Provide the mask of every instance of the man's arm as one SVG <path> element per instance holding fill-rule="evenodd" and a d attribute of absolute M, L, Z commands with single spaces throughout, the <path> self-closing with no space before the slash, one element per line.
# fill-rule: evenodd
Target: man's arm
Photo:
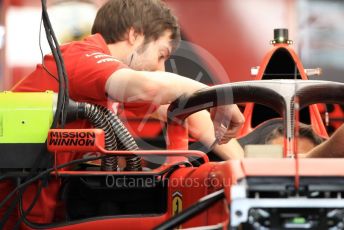
<path fill-rule="evenodd" d="M 160 72 L 138 71 L 127 69 L 120 69 L 111 75 L 106 84 L 106 91 L 110 98 L 116 101 L 125 102 L 147 102 L 158 105 L 165 105 L 172 102 L 182 95 L 189 95 L 201 89 L 209 87 L 206 85 L 188 78 L 183 77 L 179 75 L 167 72 Z M 212 116 L 214 128 L 215 134 L 221 144 L 227 143 L 238 131 L 244 121 L 244 117 L 239 110 L 236 105 L 226 105 L 211 109 L 216 116 Z"/>
<path fill-rule="evenodd" d="M 210 113 L 204 110 L 199 112 L 198 112 L 191 115 L 187 118 L 188 128 L 190 135 L 194 138 L 201 142 L 205 146 L 209 147 L 215 142 L 214 126 L 211 119 Z M 234 137 L 230 141 L 223 144 L 216 144 L 213 149 L 214 153 L 224 160 L 231 159 L 240 159 L 244 157 L 244 152 L 240 145 Z M 167 111 L 168 105 L 163 105 L 158 108 L 158 110 L 153 113 L 152 116 L 153 117 L 160 120 L 165 121 L 167 120 Z"/>
<path fill-rule="evenodd" d="M 314 148 L 306 154 L 306 157 L 311 158 L 315 158 L 328 157 L 326 158 L 333 157 L 344 157 L 344 125 L 341 126 L 341 127 L 337 129 L 329 139 Z"/>
<path fill-rule="evenodd" d="M 179 75 L 167 72 L 161 72 L 137 71 L 129 69 L 120 69 L 111 75 L 106 84 L 106 91 L 113 100 L 121 102 L 148 102 L 160 105 L 168 104 L 184 94 L 190 95 L 200 89 L 208 87 L 207 85 L 201 83 Z"/>

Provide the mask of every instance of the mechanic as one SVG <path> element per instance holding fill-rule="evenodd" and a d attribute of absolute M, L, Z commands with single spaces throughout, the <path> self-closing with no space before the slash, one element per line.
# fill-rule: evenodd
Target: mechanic
<path fill-rule="evenodd" d="M 156 0 L 137 1 L 133 0 L 111 0 L 102 6 L 98 12 L 92 28 L 92 36 L 87 37 L 84 41 L 70 43 L 61 47 L 70 86 L 70 96 L 72 100 L 99 104 L 112 108 L 110 100 L 125 103 L 120 106 L 137 112 L 142 107 L 140 112 L 147 113 L 147 106 L 154 105 L 155 109 L 151 116 L 166 120 L 167 105 L 183 94 L 191 94 L 208 86 L 176 74 L 164 72 L 164 63 L 176 48 L 180 40 L 180 33 L 177 21 L 165 4 Z M 188 119 L 191 135 L 208 146 L 213 142 L 216 133 L 221 145 L 217 145 L 214 150 L 223 160 L 242 158 L 242 152 L 233 151 L 231 147 L 235 141 L 227 143 L 230 139 L 234 137 L 243 123 L 244 119 L 237 106 L 233 105 L 216 108 L 211 112 L 217 114 L 212 124 L 209 112 L 203 111 L 195 114 Z M 56 92 L 58 88 L 57 81 L 49 73 L 57 76 L 53 55 L 46 55 L 43 62 L 44 66 L 38 65 L 35 71 L 16 85 L 12 90 L 17 91 L 39 91 L 52 90 Z M 136 102 L 136 109 L 131 102 Z M 223 128 L 229 124 L 228 129 Z"/>
<path fill-rule="evenodd" d="M 300 123 L 299 132 L 298 152 L 302 154 L 298 156 L 308 158 L 340 158 L 344 157 L 344 153 L 343 149 L 344 143 L 344 125 L 341 125 L 331 136 L 331 137 L 325 140 L 316 134 L 311 127 L 311 126 Z M 282 127 L 278 127 L 269 134 L 266 139 L 266 144 L 278 144 L 283 145 L 283 131 Z"/>
<path fill-rule="evenodd" d="M 73 42 L 60 46 L 69 80 L 69 88 L 70 98 L 76 101 L 97 104 L 113 108 L 114 102 L 119 102 L 124 109 L 128 106 L 141 113 L 146 113 L 153 105 L 154 109 L 150 116 L 166 120 L 167 105 L 182 95 L 189 95 L 208 86 L 188 78 L 171 73 L 164 72 L 164 63 L 177 47 L 180 40 L 180 30 L 176 19 L 166 5 L 158 0 L 110 0 L 99 9 L 92 28 L 92 35 L 81 41 Z M 244 122 L 244 118 L 236 105 L 229 105 L 212 109 L 211 113 L 203 111 L 194 114 L 188 118 L 190 134 L 205 145 L 210 146 L 216 138 L 218 143 L 213 150 L 221 159 L 239 159 L 243 157 L 243 151 L 233 138 Z M 37 65 L 35 71 L 18 83 L 12 90 L 23 92 L 52 90 L 58 92 L 57 72 L 54 60 L 52 55 L 45 55 L 42 65 Z M 36 223 L 48 223 L 52 221 L 57 201 L 59 186 L 58 182 L 50 181 L 48 187 L 44 188 L 36 205 L 28 216 L 28 219 Z M 24 210 L 32 200 L 36 190 L 35 186 L 30 186 L 23 195 Z M 78 121 L 70 124 L 65 128 L 82 128 L 89 127 L 86 121 Z M 72 160 L 75 156 L 69 153 L 59 156 L 57 160 L 58 164 Z"/>
<path fill-rule="evenodd" d="M 308 152 L 314 148 L 316 146 L 322 143 L 323 139 L 314 132 L 311 126 L 303 123 L 299 123 L 299 129 L 298 136 L 297 140 L 298 140 L 297 144 L 299 154 L 304 154 Z M 272 132 L 267 136 L 265 140 L 265 144 L 274 144 L 283 146 L 284 144 L 284 139 L 283 126 L 281 123 L 279 126 L 272 130 Z"/>

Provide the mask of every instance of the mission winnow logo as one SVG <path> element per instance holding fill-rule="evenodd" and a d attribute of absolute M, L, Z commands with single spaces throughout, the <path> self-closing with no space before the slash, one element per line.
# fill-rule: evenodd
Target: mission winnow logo
<path fill-rule="evenodd" d="M 50 135 L 49 145 L 62 146 L 93 146 L 95 145 L 95 141 L 96 135 L 94 132 L 51 132 Z"/>

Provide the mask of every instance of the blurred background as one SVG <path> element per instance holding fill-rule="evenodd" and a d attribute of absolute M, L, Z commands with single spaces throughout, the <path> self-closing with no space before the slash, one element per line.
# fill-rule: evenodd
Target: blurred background
<path fill-rule="evenodd" d="M 273 37 L 273 28 L 289 28 L 289 39 L 294 41 L 293 48 L 301 59 L 305 68 L 322 68 L 322 75 L 316 79 L 344 82 L 344 26 L 342 26 L 344 19 L 344 1 L 338 0 L 205 0 L 165 0 L 178 17 L 181 25 L 183 39 L 203 49 L 203 53 L 193 47 L 187 49 L 187 57 L 177 62 L 173 57 L 166 64 L 167 71 L 171 71 L 212 84 L 254 79 L 251 75 L 251 67 L 259 66 L 264 56 L 272 47 L 269 42 Z M 40 0 L 1 0 L 0 8 L 0 90 L 8 90 L 17 82 L 33 70 L 36 64 L 41 62 L 41 54 L 39 46 L 39 35 L 41 12 Z M 105 0 L 47 0 L 48 8 L 54 29 L 61 43 L 81 38 L 88 35 L 97 10 Z M 341 121 L 343 117 L 342 107 L 333 108 L 332 119 Z M 50 52 L 45 37 L 43 30 L 41 40 L 43 53 Z M 221 76 L 215 73 L 221 67 L 226 74 Z"/>

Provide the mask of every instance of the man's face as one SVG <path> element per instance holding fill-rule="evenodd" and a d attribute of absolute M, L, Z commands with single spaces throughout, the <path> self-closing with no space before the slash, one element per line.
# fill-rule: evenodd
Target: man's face
<path fill-rule="evenodd" d="M 128 58 L 128 66 L 135 70 L 156 71 L 165 71 L 165 62 L 169 57 L 171 53 L 172 48 L 171 43 L 171 32 L 167 30 L 164 34 L 155 41 L 152 41 L 148 43 L 139 45 L 132 53 Z"/>

